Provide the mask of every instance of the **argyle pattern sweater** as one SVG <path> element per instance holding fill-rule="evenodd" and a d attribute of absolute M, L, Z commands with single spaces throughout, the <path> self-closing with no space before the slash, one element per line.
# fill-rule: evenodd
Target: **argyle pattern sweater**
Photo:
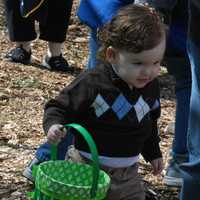
<path fill-rule="evenodd" d="M 138 89 L 136 88 L 130 89 L 126 83 L 116 75 L 112 68 L 112 66 L 108 64 L 101 64 L 93 69 L 82 72 L 71 84 L 64 88 L 57 98 L 51 100 L 46 104 L 45 108 L 43 124 L 45 132 L 47 133 L 49 128 L 54 124 L 78 123 L 87 129 L 91 134 L 97 146 L 99 155 L 113 157 L 128 157 L 135 156 L 141 153 L 147 162 L 157 158 L 161 157 L 161 152 L 159 146 L 159 139 L 157 127 L 157 120 L 160 115 L 159 88 L 158 81 L 155 79 L 142 89 Z M 83 151 L 90 152 L 86 143 L 79 134 L 75 134 L 75 144 L 76 148 Z"/>

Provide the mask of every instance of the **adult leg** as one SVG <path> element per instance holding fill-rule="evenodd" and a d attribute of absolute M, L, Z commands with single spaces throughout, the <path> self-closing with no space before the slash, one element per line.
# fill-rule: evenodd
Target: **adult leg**
<path fill-rule="evenodd" d="M 200 181 L 196 180 L 193 180 L 195 179 L 187 175 L 185 175 L 184 178 L 183 186 L 182 188 L 182 192 L 180 196 L 181 200 L 199 200 L 199 195 Z"/>
<path fill-rule="evenodd" d="M 71 10 L 73 1 L 71 0 L 58 0 L 60 1 L 49 0 L 48 3 L 48 16 L 46 22 L 40 24 L 40 31 L 41 29 L 40 39 L 42 39 L 46 41 L 48 41 L 48 52 L 43 64 L 46 67 L 52 70 L 64 71 L 68 71 L 69 67 L 67 61 L 63 58 L 62 53 L 62 46 L 66 38 L 66 34 L 71 14 Z"/>
<path fill-rule="evenodd" d="M 188 123 L 189 113 L 190 100 L 191 90 L 191 68 L 188 57 L 186 53 L 182 52 L 179 57 L 173 57 L 168 59 L 168 72 L 175 77 L 176 83 L 176 89 L 175 87 L 176 95 L 176 111 L 175 126 L 175 130 L 172 148 L 171 154 L 172 158 L 169 163 L 166 174 L 164 178 L 164 183 L 171 186 L 182 186 L 182 174 L 181 176 L 179 165 L 184 162 L 188 162 L 187 136 Z"/>
<path fill-rule="evenodd" d="M 168 72 L 173 75 L 176 81 L 176 86 L 175 90 L 176 94 L 176 108 L 175 129 L 173 143 L 171 153 L 172 158 L 169 163 L 166 174 L 164 178 L 164 182 L 168 185 L 173 186 L 182 186 L 182 177 L 180 168 L 180 164 L 188 161 L 187 136 L 188 123 L 189 113 L 190 97 L 191 93 L 191 68 L 189 60 L 187 53 L 187 47 L 186 43 L 187 39 L 187 25 L 188 23 L 187 0 L 183 0 L 177 2 L 172 14 L 172 21 L 170 25 L 170 30 L 167 45 L 166 57 L 167 65 Z"/>
<path fill-rule="evenodd" d="M 188 52 L 190 59 L 192 70 L 192 87 L 190 105 L 189 125 L 188 130 L 188 143 L 189 159 L 189 163 L 183 165 L 184 179 L 183 186 L 180 199 L 183 200 L 194 200 L 198 199 L 199 194 L 200 182 L 200 125 L 199 121 L 200 117 L 200 66 L 200 48 L 198 45 L 199 43 L 192 38 L 190 38 L 188 44 L 189 44 L 188 51 Z"/>
<path fill-rule="evenodd" d="M 5 10 L 7 23 L 8 27 L 9 39 L 14 42 L 16 43 L 16 47 L 9 52 L 6 57 L 10 59 L 15 62 L 19 62 L 25 64 L 30 62 L 31 52 L 30 42 L 35 39 L 37 35 L 34 28 L 34 21 L 32 20 L 23 18 L 20 13 L 20 1 L 16 0 L 17 1 L 9 0 L 5 0 Z"/>
<path fill-rule="evenodd" d="M 17 1 L 9 0 L 4 0 L 5 4 L 6 18 L 8 26 L 9 39 L 14 42 L 18 42 L 23 41 L 21 42 L 34 40 L 37 36 L 34 27 L 34 21 L 26 18 L 23 18 L 20 13 L 20 1 L 16 0 Z"/>
<path fill-rule="evenodd" d="M 189 160 L 191 161 L 189 163 L 185 163 L 181 165 L 182 173 L 183 178 L 184 176 L 183 186 L 181 191 L 180 200 L 198 200 L 199 198 L 200 180 L 200 159 L 197 159 L 194 161 Z"/>

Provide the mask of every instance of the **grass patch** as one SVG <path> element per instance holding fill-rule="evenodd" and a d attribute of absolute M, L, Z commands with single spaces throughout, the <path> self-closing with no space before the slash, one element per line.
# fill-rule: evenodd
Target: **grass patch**
<path fill-rule="evenodd" d="M 12 87 L 17 88 L 39 88 L 41 86 L 41 82 L 37 79 L 33 78 L 27 78 L 23 79 L 17 79 L 12 82 Z"/>

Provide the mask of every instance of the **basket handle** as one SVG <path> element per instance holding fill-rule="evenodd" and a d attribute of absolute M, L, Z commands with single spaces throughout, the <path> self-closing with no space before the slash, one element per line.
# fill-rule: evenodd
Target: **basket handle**
<path fill-rule="evenodd" d="M 94 142 L 94 141 L 89 133 L 85 128 L 78 124 L 73 123 L 64 125 L 66 127 L 70 127 L 76 129 L 83 137 L 86 141 L 88 145 L 92 155 L 93 176 L 93 180 L 91 190 L 91 198 L 94 198 L 96 195 L 98 185 L 99 173 L 100 169 L 99 164 L 98 154 L 96 146 Z M 57 145 L 52 145 L 51 150 L 51 160 L 56 160 L 57 158 Z"/>

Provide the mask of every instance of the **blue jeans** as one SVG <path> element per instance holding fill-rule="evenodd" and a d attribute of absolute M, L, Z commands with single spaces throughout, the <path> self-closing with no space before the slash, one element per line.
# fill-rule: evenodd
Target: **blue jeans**
<path fill-rule="evenodd" d="M 199 200 L 199 196 L 200 182 L 200 177 L 199 179 L 200 173 L 200 160 L 195 160 L 197 161 L 190 162 L 186 164 L 182 165 L 183 171 L 183 175 L 182 175 L 184 179 L 182 188 L 180 198 L 180 200 Z"/>
<path fill-rule="evenodd" d="M 64 160 L 65 158 L 66 153 L 69 145 L 71 145 L 73 140 L 73 137 L 69 132 L 66 137 L 58 144 L 57 159 L 60 160 Z M 46 142 L 47 143 L 42 144 L 37 150 L 35 155 L 37 159 L 41 162 L 48 160 L 50 160 L 51 156 L 51 145 Z"/>
<path fill-rule="evenodd" d="M 176 85 L 180 84 L 179 83 L 183 86 L 184 85 L 186 85 L 188 86 L 183 89 L 176 89 L 176 111 L 175 128 L 175 132 L 172 149 L 175 154 L 186 154 L 188 153 L 187 146 L 187 139 L 188 119 L 189 113 L 190 97 L 191 89 L 189 85 L 191 85 L 191 83 L 183 80 L 181 81 L 182 80 L 178 81 L 177 81 Z"/>
<path fill-rule="evenodd" d="M 191 75 L 190 65 L 188 65 L 188 69 L 185 70 L 185 76 L 177 78 L 177 74 L 171 74 L 175 77 L 176 81 L 176 112 L 175 127 L 175 131 L 172 148 L 173 156 L 175 156 L 181 154 L 187 155 L 188 154 L 187 143 L 187 133 L 188 127 L 189 109 L 190 105 L 191 85 Z M 180 65 L 180 71 L 181 69 L 182 65 L 181 67 Z"/>
<path fill-rule="evenodd" d="M 188 43 L 188 52 L 190 59 L 192 70 L 192 86 L 190 104 L 189 124 L 188 127 L 188 144 L 189 158 L 189 162 L 185 164 L 182 166 L 184 177 L 183 186 L 180 199 L 183 200 L 198 200 L 199 198 L 200 180 L 200 58 L 200 47 L 196 45 L 195 41 L 189 40 Z"/>

